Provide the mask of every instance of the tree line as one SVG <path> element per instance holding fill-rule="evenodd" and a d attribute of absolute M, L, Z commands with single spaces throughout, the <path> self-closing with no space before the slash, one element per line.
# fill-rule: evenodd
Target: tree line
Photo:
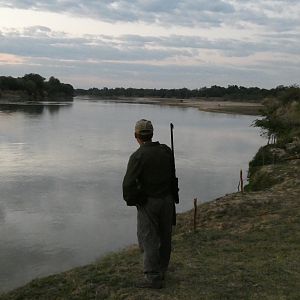
<path fill-rule="evenodd" d="M 31 99 L 41 99 L 55 97 L 74 97 L 74 89 L 72 85 L 63 83 L 58 79 L 52 76 L 46 82 L 45 78 L 38 74 L 31 73 L 25 75 L 22 77 L 15 78 L 10 76 L 0 76 L 0 96 L 6 92 L 10 92 L 23 93 Z"/>
<path fill-rule="evenodd" d="M 75 92 L 76 95 L 85 95 L 102 97 L 106 98 L 113 97 L 140 97 L 169 98 L 187 99 L 198 98 L 222 98 L 225 100 L 260 101 L 267 97 L 276 97 L 281 92 L 289 88 L 282 85 L 272 89 L 267 89 L 255 87 L 246 87 L 234 85 L 228 85 L 228 87 L 223 87 L 214 85 L 210 87 L 203 87 L 195 89 L 182 88 L 178 89 L 159 89 L 129 88 L 111 88 L 103 87 L 105 88 L 76 89 Z"/>

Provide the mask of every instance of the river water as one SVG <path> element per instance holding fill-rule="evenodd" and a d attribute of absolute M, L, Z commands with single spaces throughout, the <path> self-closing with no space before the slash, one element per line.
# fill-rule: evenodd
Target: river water
<path fill-rule="evenodd" d="M 138 119 L 145 118 L 152 120 L 154 127 L 154 139 L 170 145 L 170 136 L 169 123 L 173 121 L 175 128 L 174 135 L 177 172 L 180 182 L 180 195 L 181 201 L 177 208 L 179 212 L 192 208 L 193 198 L 197 197 L 201 201 L 208 201 L 217 197 L 237 190 L 240 168 L 244 171 L 245 178 L 249 161 L 258 149 L 265 141 L 260 137 L 257 129 L 249 126 L 256 117 L 202 112 L 196 109 L 137 104 L 123 104 L 106 101 L 92 101 L 76 98 L 73 103 L 59 103 L 16 105 L 0 105 L 0 291 L 6 291 L 36 278 L 92 262 L 109 251 L 116 250 L 136 242 L 136 215 L 135 208 L 127 207 L 122 199 L 121 183 L 125 172 L 129 155 L 138 147 L 133 135 L 134 124 Z"/>

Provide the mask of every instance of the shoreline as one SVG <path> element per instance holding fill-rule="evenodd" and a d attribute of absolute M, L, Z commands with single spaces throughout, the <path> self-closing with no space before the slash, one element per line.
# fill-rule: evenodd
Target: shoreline
<path fill-rule="evenodd" d="M 188 99 L 166 98 L 139 98 L 135 97 L 103 98 L 87 96 L 76 96 L 72 99 L 58 96 L 56 97 L 49 97 L 42 99 L 38 99 L 34 100 L 19 94 L 7 94 L 0 97 L 0 104 L 23 105 L 30 103 L 31 104 L 38 104 L 43 105 L 44 102 L 72 102 L 77 99 L 82 99 L 88 101 L 98 101 L 118 103 L 137 104 L 157 105 L 164 106 L 171 106 L 185 108 L 195 108 L 201 111 L 207 112 L 232 114 L 251 115 L 261 115 L 261 111 L 264 106 L 259 102 L 228 101 L 221 98 L 206 98 Z"/>
<path fill-rule="evenodd" d="M 112 102 L 117 103 L 140 104 L 146 104 L 166 106 L 172 106 L 186 108 L 196 108 L 202 111 L 208 112 L 221 113 L 237 114 L 248 115 L 260 115 L 262 110 L 264 106 L 258 102 L 252 102 L 232 101 L 220 100 L 219 98 L 205 99 L 207 98 L 188 99 L 166 98 L 129 98 L 123 97 L 111 99 L 107 98 L 92 97 L 88 96 L 85 99 L 85 96 L 76 96 L 74 100 L 81 97 L 85 100 L 96 101 Z"/>
<path fill-rule="evenodd" d="M 42 97 L 41 96 L 37 97 L 31 96 L 24 92 L 3 92 L 1 93 L 0 94 L 0 105 L 3 104 L 21 104 L 32 103 L 55 102 L 72 102 L 74 98 L 74 96 L 69 96 L 61 94 L 53 95 L 46 95 Z"/>

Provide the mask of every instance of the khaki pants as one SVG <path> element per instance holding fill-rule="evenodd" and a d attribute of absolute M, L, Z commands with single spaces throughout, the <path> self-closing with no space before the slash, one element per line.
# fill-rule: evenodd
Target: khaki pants
<path fill-rule="evenodd" d="M 161 279 L 161 275 L 167 270 L 170 258 L 171 250 L 172 220 L 173 222 L 173 200 L 172 196 L 164 196 L 166 197 L 156 198 L 149 197 L 144 205 L 137 207 L 138 211 L 137 216 L 137 233 L 139 245 L 143 253 L 144 271 L 146 277 L 150 280 L 156 280 Z"/>

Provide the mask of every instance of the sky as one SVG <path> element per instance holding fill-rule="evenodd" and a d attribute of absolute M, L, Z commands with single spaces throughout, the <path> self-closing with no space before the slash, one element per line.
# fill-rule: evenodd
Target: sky
<path fill-rule="evenodd" d="M 215 85 L 226 86 L 231 85 L 254 86 L 270 88 L 280 85 L 300 84 L 300 0 L 123 0 L 49 0 L 45 1 L 23 0 L 0 1 L 0 75 L 20 77 L 28 73 L 38 73 L 47 79 L 51 76 L 57 77 L 63 82 L 70 83 L 76 88 L 130 87 L 141 88 L 198 88 Z"/>

